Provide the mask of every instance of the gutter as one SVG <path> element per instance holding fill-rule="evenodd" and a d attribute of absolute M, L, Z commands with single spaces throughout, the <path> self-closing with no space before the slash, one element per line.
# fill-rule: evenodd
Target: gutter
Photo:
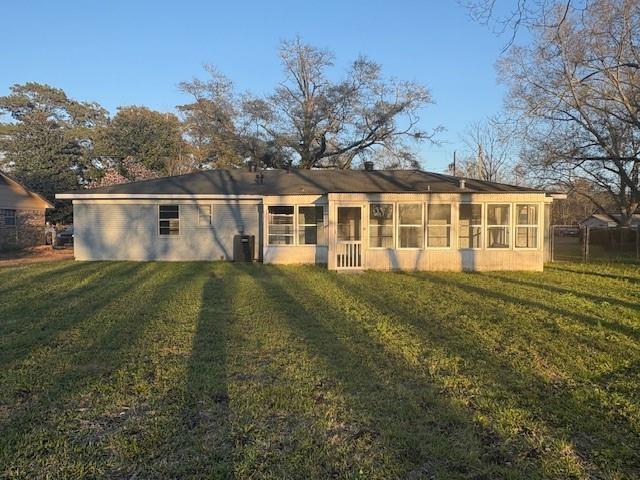
<path fill-rule="evenodd" d="M 131 194 L 77 193 L 60 193 L 55 196 L 56 199 L 65 200 L 101 199 L 120 199 L 124 200 L 131 199 L 245 199 L 256 200 L 263 199 L 263 195 L 252 195 L 196 194 Z"/>

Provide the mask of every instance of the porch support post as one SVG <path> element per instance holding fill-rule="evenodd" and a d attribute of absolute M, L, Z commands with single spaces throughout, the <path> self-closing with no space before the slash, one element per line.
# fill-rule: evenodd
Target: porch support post
<path fill-rule="evenodd" d="M 333 194 L 329 193 L 328 196 L 328 222 L 327 229 L 328 251 L 327 268 L 330 270 L 336 270 L 337 268 L 336 262 L 337 222 L 337 211 L 335 199 L 333 198 Z"/>

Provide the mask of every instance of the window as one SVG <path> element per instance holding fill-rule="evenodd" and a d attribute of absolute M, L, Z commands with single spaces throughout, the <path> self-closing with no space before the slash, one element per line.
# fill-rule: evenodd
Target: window
<path fill-rule="evenodd" d="M 0 224 L 6 226 L 16 226 L 16 210 L 12 209 L 2 209 L 0 212 L 0 217 L 1 221 Z"/>
<path fill-rule="evenodd" d="M 515 248 L 537 248 L 538 226 L 538 212 L 537 205 L 533 204 L 520 204 L 516 206 L 516 231 Z"/>
<path fill-rule="evenodd" d="M 271 245 L 294 245 L 294 206 L 268 206 L 268 243 Z"/>
<path fill-rule="evenodd" d="M 306 245 L 325 244 L 324 214 L 324 210 L 322 206 L 300 206 L 298 209 L 298 245 Z"/>
<path fill-rule="evenodd" d="M 451 219 L 451 204 L 432 204 L 428 206 L 427 215 L 427 246 L 433 248 L 446 248 L 450 247 Z"/>
<path fill-rule="evenodd" d="M 462 249 L 478 249 L 482 248 L 482 204 L 459 204 L 459 227 L 458 246 Z"/>
<path fill-rule="evenodd" d="M 159 234 L 164 236 L 165 235 L 170 236 L 179 235 L 179 205 L 159 205 Z"/>
<path fill-rule="evenodd" d="M 487 244 L 488 248 L 509 248 L 510 244 L 510 204 L 487 204 Z"/>
<path fill-rule="evenodd" d="M 422 204 L 398 204 L 398 236 L 399 248 L 422 248 L 423 244 L 423 219 Z"/>
<path fill-rule="evenodd" d="M 369 210 L 370 214 L 369 227 L 369 247 L 374 248 L 394 248 L 394 237 L 393 214 L 393 204 L 370 204 Z"/>
<path fill-rule="evenodd" d="M 203 226 L 210 226 L 212 223 L 212 205 L 198 205 L 198 225 Z"/>

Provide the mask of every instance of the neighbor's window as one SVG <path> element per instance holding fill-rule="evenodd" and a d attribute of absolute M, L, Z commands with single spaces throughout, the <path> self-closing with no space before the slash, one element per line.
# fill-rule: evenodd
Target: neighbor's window
<path fill-rule="evenodd" d="M 476 204 L 464 203 L 459 205 L 459 234 L 458 238 L 459 248 L 464 249 L 477 249 L 482 248 L 482 204 Z"/>
<path fill-rule="evenodd" d="M 298 245 L 306 245 L 325 244 L 324 215 L 324 210 L 322 206 L 298 206 Z"/>
<path fill-rule="evenodd" d="M 427 213 L 427 246 L 434 248 L 446 248 L 450 247 L 451 227 L 451 204 L 432 204 L 428 206 Z"/>
<path fill-rule="evenodd" d="M 159 205 L 159 235 L 179 235 L 179 205 Z"/>
<path fill-rule="evenodd" d="M 510 204 L 487 204 L 487 244 L 488 248 L 509 248 L 510 244 Z"/>
<path fill-rule="evenodd" d="M 210 226 L 212 223 L 212 205 L 198 205 L 198 225 L 203 226 Z"/>
<path fill-rule="evenodd" d="M 515 248 L 537 248 L 538 226 L 538 206 L 534 204 L 518 204 L 516 207 L 516 231 Z"/>
<path fill-rule="evenodd" d="M 268 206 L 268 243 L 271 245 L 292 245 L 294 242 L 294 206 Z"/>
<path fill-rule="evenodd" d="M 398 236 L 399 248 L 422 248 L 423 244 L 423 212 L 421 202 L 414 204 L 398 204 Z"/>
<path fill-rule="evenodd" d="M 0 212 L 0 220 L 1 220 L 0 224 L 7 226 L 16 226 L 16 210 L 12 209 L 2 209 Z"/>
<path fill-rule="evenodd" d="M 370 211 L 369 230 L 369 246 L 372 248 L 394 248 L 393 206 L 393 204 L 370 204 L 369 211 Z"/>

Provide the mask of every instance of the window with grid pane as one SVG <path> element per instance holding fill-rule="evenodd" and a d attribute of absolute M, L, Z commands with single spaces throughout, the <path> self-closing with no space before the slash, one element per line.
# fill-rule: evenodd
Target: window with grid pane
<path fill-rule="evenodd" d="M 516 231 L 515 248 L 537 248 L 538 228 L 538 207 L 534 204 L 518 204 L 516 207 Z"/>
<path fill-rule="evenodd" d="M 325 244 L 324 214 L 324 210 L 322 206 L 298 206 L 298 245 L 304 245 Z"/>
<path fill-rule="evenodd" d="M 423 225 L 422 204 L 418 203 L 414 204 L 398 204 L 398 236 L 399 248 L 422 248 L 423 244 Z"/>
<path fill-rule="evenodd" d="M 394 248 L 394 235 L 393 204 L 375 204 L 370 204 L 369 210 L 370 214 L 369 225 L 369 247 L 374 248 Z"/>
<path fill-rule="evenodd" d="M 482 248 L 482 204 L 467 204 L 459 204 L 459 218 L 458 231 L 459 229 L 458 244 L 459 248 L 464 249 L 477 249 Z"/>
<path fill-rule="evenodd" d="M 434 248 L 446 248 L 450 247 L 451 225 L 451 204 L 430 204 L 427 209 L 427 246 Z"/>
<path fill-rule="evenodd" d="M 487 204 L 487 248 L 509 248 L 510 244 L 510 204 Z"/>
<path fill-rule="evenodd" d="M 0 224 L 6 226 L 16 226 L 16 209 L 0 209 Z"/>
<path fill-rule="evenodd" d="M 163 236 L 170 236 L 179 235 L 179 205 L 159 205 L 159 234 Z"/>
<path fill-rule="evenodd" d="M 294 206 L 268 206 L 268 243 L 271 245 L 294 245 Z"/>
<path fill-rule="evenodd" d="M 203 226 L 210 226 L 212 223 L 212 205 L 198 205 L 198 225 Z"/>

